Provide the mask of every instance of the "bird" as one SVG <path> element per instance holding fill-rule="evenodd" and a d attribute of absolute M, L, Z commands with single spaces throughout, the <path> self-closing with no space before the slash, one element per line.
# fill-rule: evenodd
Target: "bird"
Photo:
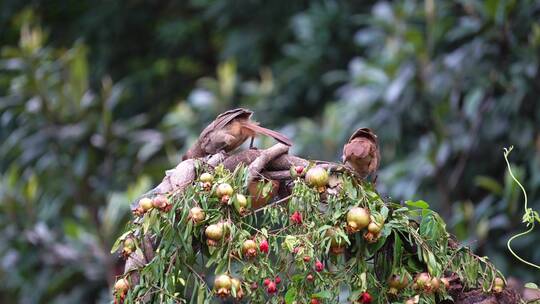
<path fill-rule="evenodd" d="M 364 178 L 376 172 L 379 166 L 380 160 L 380 154 L 377 137 L 371 129 L 367 128 L 359 128 L 353 133 L 348 141 L 344 146 L 343 151 L 342 160 L 345 165 L 350 168 L 362 178 Z"/>
<path fill-rule="evenodd" d="M 237 108 L 225 112 L 217 116 L 215 120 L 206 127 L 201 133 L 198 139 L 195 143 L 185 154 L 182 158 L 184 160 L 194 158 L 198 158 L 217 153 L 222 151 L 229 152 L 234 150 L 244 143 L 250 137 L 251 141 L 250 147 L 252 147 L 254 137 L 259 134 L 267 135 L 286 145 L 291 146 L 293 142 L 284 135 L 278 132 L 259 126 L 258 123 L 251 119 L 253 112 L 247 109 L 241 108 Z"/>

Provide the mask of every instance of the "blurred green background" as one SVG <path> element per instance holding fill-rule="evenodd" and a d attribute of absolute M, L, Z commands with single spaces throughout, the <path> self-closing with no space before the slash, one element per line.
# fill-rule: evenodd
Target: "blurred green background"
<path fill-rule="evenodd" d="M 122 270 L 120 261 L 108 251 L 129 217 L 129 202 L 161 180 L 165 170 L 175 165 L 202 128 L 221 111 L 238 106 L 250 107 L 263 125 L 281 130 L 296 141 L 292 152 L 311 158 L 339 160 L 343 143 L 355 128 L 368 125 L 379 135 L 383 159 L 378 181 L 380 192 L 395 199 L 425 199 L 447 219 L 449 229 L 481 255 L 488 255 L 505 274 L 540 283 L 540 273 L 517 262 L 506 250 L 506 240 L 521 229 L 522 196 L 506 174 L 502 147 L 515 145 L 511 159 L 530 196 L 531 206 L 540 209 L 540 1 L 523 0 L 399 1 L 309 1 L 215 0 L 170 1 L 2 0 L 0 4 L 0 303 L 102 303 L 110 301 L 109 287 L 115 275 Z M 516 250 L 528 259 L 540 263 L 540 231 L 514 242 Z"/>

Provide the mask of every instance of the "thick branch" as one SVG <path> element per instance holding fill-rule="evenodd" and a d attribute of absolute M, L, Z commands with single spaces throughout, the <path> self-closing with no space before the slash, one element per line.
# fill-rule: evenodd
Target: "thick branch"
<path fill-rule="evenodd" d="M 270 161 L 281 155 L 285 154 L 288 150 L 288 146 L 283 144 L 279 143 L 266 150 L 262 151 L 258 157 L 250 164 L 248 168 L 249 174 L 249 180 L 250 182 L 258 178 L 261 172 L 267 165 Z"/>

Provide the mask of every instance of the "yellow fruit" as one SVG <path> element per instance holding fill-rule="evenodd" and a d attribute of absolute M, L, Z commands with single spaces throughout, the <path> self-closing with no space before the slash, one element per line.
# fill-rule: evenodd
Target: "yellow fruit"
<path fill-rule="evenodd" d="M 352 207 L 348 212 L 346 217 L 348 230 L 352 232 L 356 232 L 361 230 L 368 226 L 370 222 L 370 216 L 369 211 L 363 208 L 359 207 Z"/>
<path fill-rule="evenodd" d="M 214 179 L 214 176 L 212 174 L 208 173 L 203 173 L 199 178 L 200 181 L 204 183 L 212 183 Z"/>
<path fill-rule="evenodd" d="M 224 230 L 222 226 L 218 224 L 213 224 L 211 225 L 210 225 L 206 228 L 205 233 L 206 237 L 212 240 L 217 241 L 221 240 L 223 236 L 223 230 Z"/>
<path fill-rule="evenodd" d="M 258 246 L 256 242 L 252 240 L 249 239 L 245 241 L 244 242 L 242 246 L 242 251 L 243 255 L 249 258 L 253 257 L 257 255 L 257 250 Z"/>
<path fill-rule="evenodd" d="M 216 192 L 217 196 L 221 198 L 222 197 L 226 195 L 230 197 L 233 193 L 234 191 L 231 185 L 227 183 L 222 183 L 220 184 L 219 184 L 216 190 Z"/>
<path fill-rule="evenodd" d="M 143 198 L 139 201 L 139 205 L 145 212 L 148 211 L 153 208 L 153 204 L 151 199 L 146 197 L 144 198 Z"/>
<path fill-rule="evenodd" d="M 369 223 L 367 228 L 369 232 L 376 234 L 377 234 L 381 231 L 382 227 L 383 226 L 377 223 L 372 221 L 372 222 Z"/>
<path fill-rule="evenodd" d="M 190 209 L 189 214 L 189 218 L 195 223 L 199 223 L 205 220 L 206 216 L 204 210 L 199 207 L 194 207 Z"/>
<path fill-rule="evenodd" d="M 226 274 L 222 274 L 222 275 L 217 276 L 214 281 L 214 288 L 218 296 L 222 297 L 226 297 L 230 294 L 230 290 L 232 285 L 232 281 L 230 277 Z"/>
<path fill-rule="evenodd" d="M 316 187 L 323 187 L 327 185 L 329 179 L 329 175 L 326 169 L 325 169 L 321 167 L 317 166 L 308 170 L 305 177 L 306 182 L 310 185 Z"/>

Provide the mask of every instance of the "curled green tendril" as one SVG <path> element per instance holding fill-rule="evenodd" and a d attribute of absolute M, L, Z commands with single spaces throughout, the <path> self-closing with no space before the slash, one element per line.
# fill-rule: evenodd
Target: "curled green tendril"
<path fill-rule="evenodd" d="M 514 175 L 512 171 L 510 163 L 508 159 L 509 155 L 513 149 L 513 145 L 509 148 L 503 148 L 504 152 L 504 157 L 507 165 L 508 171 L 513 180 L 517 183 L 521 190 L 524 196 L 524 214 L 522 220 L 522 222 L 526 223 L 526 226 L 529 227 L 526 231 L 519 233 L 513 236 L 508 240 L 507 245 L 508 249 L 516 259 L 530 266 L 540 269 L 540 265 L 535 264 L 531 262 L 525 260 L 515 253 L 511 247 L 511 243 L 513 240 L 526 235 L 534 229 L 535 223 L 537 220 L 540 224 L 540 217 L 538 212 L 533 210 L 532 208 L 528 208 L 528 200 L 527 193 L 524 187 Z"/>

